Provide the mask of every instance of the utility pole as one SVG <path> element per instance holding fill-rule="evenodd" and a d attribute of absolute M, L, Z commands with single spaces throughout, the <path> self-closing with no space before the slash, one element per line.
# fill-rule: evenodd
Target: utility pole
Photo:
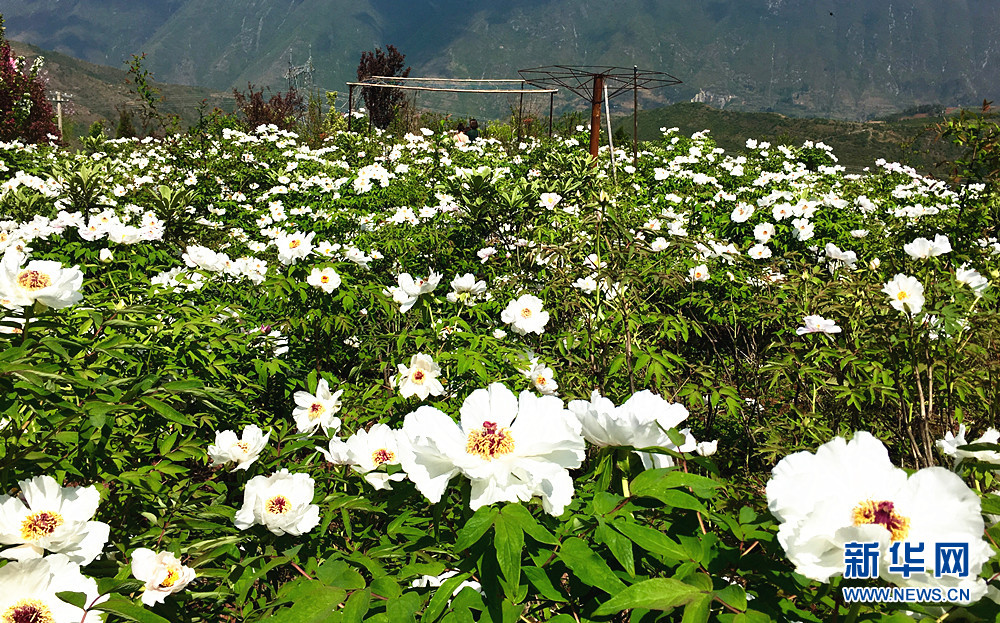
<path fill-rule="evenodd" d="M 54 100 L 52 101 L 56 104 L 57 116 L 57 123 L 60 134 L 64 133 L 63 132 L 62 104 L 70 102 L 71 95 L 56 91 Z"/>

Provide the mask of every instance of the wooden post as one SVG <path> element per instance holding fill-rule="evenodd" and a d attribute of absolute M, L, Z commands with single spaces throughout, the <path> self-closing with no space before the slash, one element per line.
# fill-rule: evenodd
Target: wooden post
<path fill-rule="evenodd" d="M 601 116 L 601 105 L 603 96 L 604 76 L 600 74 L 594 75 L 594 84 L 591 102 L 592 106 L 591 112 L 590 137 L 590 153 L 595 163 L 598 157 Z"/>
<path fill-rule="evenodd" d="M 633 118 L 633 166 L 638 167 L 637 146 L 637 114 L 638 108 L 637 91 L 638 87 L 637 78 L 637 65 L 634 65 L 633 70 L 633 93 L 634 97 Z"/>
<path fill-rule="evenodd" d="M 519 102 L 517 124 L 517 138 L 520 143 L 522 136 L 523 110 L 523 97 L 524 81 L 521 81 L 521 87 L 522 91 L 519 95 Z"/>
<path fill-rule="evenodd" d="M 549 122 L 548 135 L 551 140 L 553 133 L 553 125 L 554 103 L 554 93 L 550 93 L 550 107 Z"/>

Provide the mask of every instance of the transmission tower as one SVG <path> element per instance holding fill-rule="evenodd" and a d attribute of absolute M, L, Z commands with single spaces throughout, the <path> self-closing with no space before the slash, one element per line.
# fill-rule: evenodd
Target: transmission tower
<path fill-rule="evenodd" d="M 314 75 L 315 71 L 310 44 L 309 49 L 309 56 L 305 64 L 296 66 L 292 62 L 292 55 L 289 51 L 289 64 L 285 74 L 288 84 L 288 89 L 302 90 L 311 91 L 315 85 Z"/>

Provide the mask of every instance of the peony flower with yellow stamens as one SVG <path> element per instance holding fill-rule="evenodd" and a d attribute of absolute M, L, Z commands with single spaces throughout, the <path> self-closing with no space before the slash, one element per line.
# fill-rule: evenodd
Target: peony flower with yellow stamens
<path fill-rule="evenodd" d="M 132 574 L 138 580 L 144 582 L 144 588 L 141 598 L 142 603 L 148 606 L 163 602 L 168 595 L 181 591 L 196 577 L 195 571 L 184 565 L 170 552 L 162 552 L 156 553 L 146 548 L 138 548 L 132 553 L 131 562 Z"/>
<path fill-rule="evenodd" d="M 98 508 L 100 495 L 95 487 L 61 487 L 52 476 L 43 475 L 18 482 L 21 492 L 20 498 L 0 494 L 0 544 L 15 545 L 0 552 L 0 556 L 20 560 L 42 557 L 47 552 L 65 554 L 72 562 L 83 565 L 89 564 L 100 554 L 109 538 L 110 528 L 108 524 L 91 520 Z"/>
<path fill-rule="evenodd" d="M 245 487 L 243 507 L 235 514 L 234 523 L 239 530 L 244 530 L 256 524 L 263 525 L 276 535 L 290 534 L 296 536 L 309 532 L 319 523 L 319 506 L 312 503 L 314 495 L 314 480 L 305 473 L 289 473 L 287 469 L 283 469 L 268 477 L 258 476 L 250 480 Z"/>

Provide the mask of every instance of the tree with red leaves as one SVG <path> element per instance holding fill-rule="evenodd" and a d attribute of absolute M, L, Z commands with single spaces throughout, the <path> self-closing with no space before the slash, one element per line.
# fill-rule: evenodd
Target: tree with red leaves
<path fill-rule="evenodd" d="M 374 76 L 394 76 L 405 77 L 409 76 L 411 68 L 407 67 L 403 70 L 405 57 L 394 45 L 387 45 L 384 53 L 381 48 L 376 48 L 374 52 L 367 51 L 362 53 L 357 72 L 358 81 L 364 81 Z M 384 129 L 388 127 L 397 111 L 404 101 L 404 96 L 402 90 L 387 88 L 362 88 L 362 96 L 365 102 L 371 121 L 377 128 Z"/>
<path fill-rule="evenodd" d="M 55 123 L 51 103 L 46 99 L 44 83 L 38 74 L 42 64 L 41 56 L 37 58 L 28 69 L 25 58 L 15 56 L 4 34 L 3 18 L 0 14 L 0 141 L 11 141 L 18 140 L 28 143 L 44 143 L 50 141 L 50 134 L 60 141 L 60 134 Z"/>

